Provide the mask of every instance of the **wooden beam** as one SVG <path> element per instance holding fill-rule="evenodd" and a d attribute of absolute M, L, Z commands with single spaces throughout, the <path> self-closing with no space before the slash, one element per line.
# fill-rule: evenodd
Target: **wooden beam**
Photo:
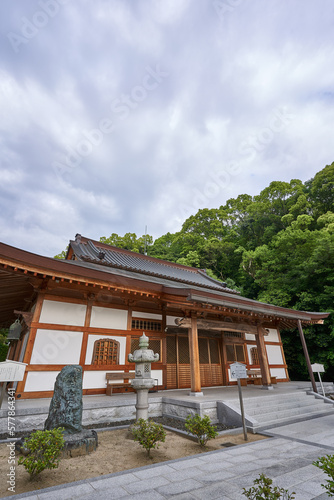
<path fill-rule="evenodd" d="M 312 384 L 313 392 L 317 393 L 318 392 L 315 381 L 314 375 L 312 369 L 308 351 L 303 331 L 302 327 L 301 322 L 299 319 L 297 322 L 301 341 L 304 353 L 310 378 Z"/>
<path fill-rule="evenodd" d="M 191 321 L 191 325 L 188 331 L 189 346 L 190 360 L 191 382 L 191 392 L 195 393 L 197 392 L 201 392 L 200 373 L 199 356 L 198 337 L 197 324 L 197 320 L 196 316 L 192 316 Z"/>
<path fill-rule="evenodd" d="M 250 325 L 246 323 L 235 323 L 224 321 L 214 321 L 210 320 L 198 319 L 197 322 L 197 328 L 199 329 L 219 331 L 232 331 L 240 333 L 248 333 L 257 334 L 257 327 Z M 190 329 L 191 327 L 191 318 L 184 318 L 180 320 L 178 317 L 175 321 L 178 327 Z"/>
<path fill-rule="evenodd" d="M 257 330 L 258 332 L 256 336 L 256 341 L 259 359 L 262 379 L 262 384 L 265 386 L 271 386 L 271 378 L 269 366 L 267 357 L 266 348 L 264 340 L 264 334 L 266 333 L 264 329 L 261 325 L 258 325 Z"/>

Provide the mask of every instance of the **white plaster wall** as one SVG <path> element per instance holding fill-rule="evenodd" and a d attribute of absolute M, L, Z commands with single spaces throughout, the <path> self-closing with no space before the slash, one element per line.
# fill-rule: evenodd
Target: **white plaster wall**
<path fill-rule="evenodd" d="M 177 326 L 175 322 L 175 319 L 179 318 L 180 319 L 182 318 L 180 318 L 176 316 L 166 316 L 166 325 L 173 326 Z"/>
<path fill-rule="evenodd" d="M 284 368 L 271 368 L 270 370 L 271 376 L 275 377 L 279 379 L 286 379 L 286 373 Z"/>
<path fill-rule="evenodd" d="M 256 340 L 255 335 L 256 334 L 252 334 L 246 333 L 245 336 L 246 340 L 256 341 L 254 340 Z"/>
<path fill-rule="evenodd" d="M 284 362 L 282 357 L 281 346 L 267 345 L 266 348 L 268 356 L 268 361 L 270 365 L 273 364 L 279 364 L 277 365 L 284 364 Z"/>
<path fill-rule="evenodd" d="M 106 335 L 101 334 L 99 335 L 88 335 L 88 338 L 86 354 L 85 364 L 88 365 L 92 364 L 92 359 L 94 344 L 96 340 L 103 338 L 113 339 L 119 342 L 120 344 L 119 360 L 119 364 L 125 364 L 126 341 L 125 337 Z"/>
<path fill-rule="evenodd" d="M 268 335 L 264 337 L 266 343 L 267 342 L 279 342 L 279 339 L 278 334 L 276 329 L 269 329 L 269 333 Z"/>
<path fill-rule="evenodd" d="M 148 313 L 147 312 L 133 311 L 132 313 L 132 317 L 138 318 L 149 319 L 162 320 L 162 314 Z"/>
<path fill-rule="evenodd" d="M 83 389 L 105 388 L 106 386 L 106 372 L 110 373 L 109 369 L 108 371 L 85 371 L 83 377 Z"/>
<path fill-rule="evenodd" d="M 163 374 L 162 370 L 152 370 L 151 373 L 151 377 L 154 379 L 158 379 L 158 385 L 162 385 L 163 381 Z"/>
<path fill-rule="evenodd" d="M 24 390 L 25 392 L 40 391 L 53 391 L 55 382 L 59 371 L 42 371 L 40 372 L 28 372 L 25 386 Z"/>
<path fill-rule="evenodd" d="M 93 306 L 92 311 L 90 325 L 92 327 L 101 328 L 116 329 L 127 330 L 127 321 L 128 311 L 126 310 L 117 309 L 101 307 Z"/>
<path fill-rule="evenodd" d="M 37 331 L 31 359 L 30 364 L 79 364 L 81 348 L 83 332 L 78 332 L 38 329 Z"/>
<path fill-rule="evenodd" d="M 41 323 L 60 324 L 65 325 L 82 326 L 84 325 L 86 310 L 86 305 L 82 304 L 78 304 L 54 301 L 48 300 L 44 300 L 41 313 L 39 322 Z"/>

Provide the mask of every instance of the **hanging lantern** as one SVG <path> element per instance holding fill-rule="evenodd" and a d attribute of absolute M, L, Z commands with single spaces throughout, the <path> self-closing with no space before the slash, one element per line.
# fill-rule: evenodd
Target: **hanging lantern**
<path fill-rule="evenodd" d="M 10 340 L 19 340 L 22 331 L 22 327 L 19 319 L 16 319 L 14 323 L 10 326 L 8 336 L 7 334 L 7 339 Z"/>

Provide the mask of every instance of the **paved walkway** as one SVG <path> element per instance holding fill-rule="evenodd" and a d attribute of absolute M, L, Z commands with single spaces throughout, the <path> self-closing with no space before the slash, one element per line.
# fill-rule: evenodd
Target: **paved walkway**
<path fill-rule="evenodd" d="M 275 436 L 269 439 L 172 461 L 104 476 L 28 493 L 12 496 L 13 499 L 46 500 L 64 500 L 69 499 L 92 500 L 126 499 L 137 500 L 157 500 L 171 498 L 179 500 L 226 499 L 234 500 L 245 499 L 241 489 L 250 487 L 261 472 L 274 480 L 274 484 L 296 493 L 296 500 L 324 500 L 329 498 L 320 484 L 326 481 L 326 475 L 311 463 L 319 457 L 334 453 L 334 415 L 319 418 L 275 428 L 269 433 Z"/>

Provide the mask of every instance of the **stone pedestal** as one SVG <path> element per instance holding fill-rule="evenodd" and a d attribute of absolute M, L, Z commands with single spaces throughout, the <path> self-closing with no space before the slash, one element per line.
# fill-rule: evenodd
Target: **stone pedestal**
<path fill-rule="evenodd" d="M 132 386 L 136 391 L 137 395 L 136 402 L 136 420 L 142 418 L 147 420 L 148 416 L 148 410 L 149 406 L 148 401 L 148 392 L 154 385 L 154 379 L 135 379 L 130 382 Z"/>
<path fill-rule="evenodd" d="M 98 438 L 96 430 L 82 430 L 81 432 L 73 434 L 69 434 L 64 436 L 65 442 L 65 446 L 62 453 L 62 458 L 71 458 L 79 456 L 86 455 L 96 450 L 98 445 Z"/>
<path fill-rule="evenodd" d="M 97 434 L 95 430 L 83 430 L 74 434 L 70 434 L 64 435 L 65 445 L 63 449 L 61 457 L 64 458 L 71 458 L 79 456 L 86 455 L 96 450 L 98 445 L 98 438 Z M 28 455 L 28 450 L 24 446 L 24 440 L 30 437 L 31 433 L 30 433 L 16 441 L 15 448 L 18 452 L 24 455 Z"/>

